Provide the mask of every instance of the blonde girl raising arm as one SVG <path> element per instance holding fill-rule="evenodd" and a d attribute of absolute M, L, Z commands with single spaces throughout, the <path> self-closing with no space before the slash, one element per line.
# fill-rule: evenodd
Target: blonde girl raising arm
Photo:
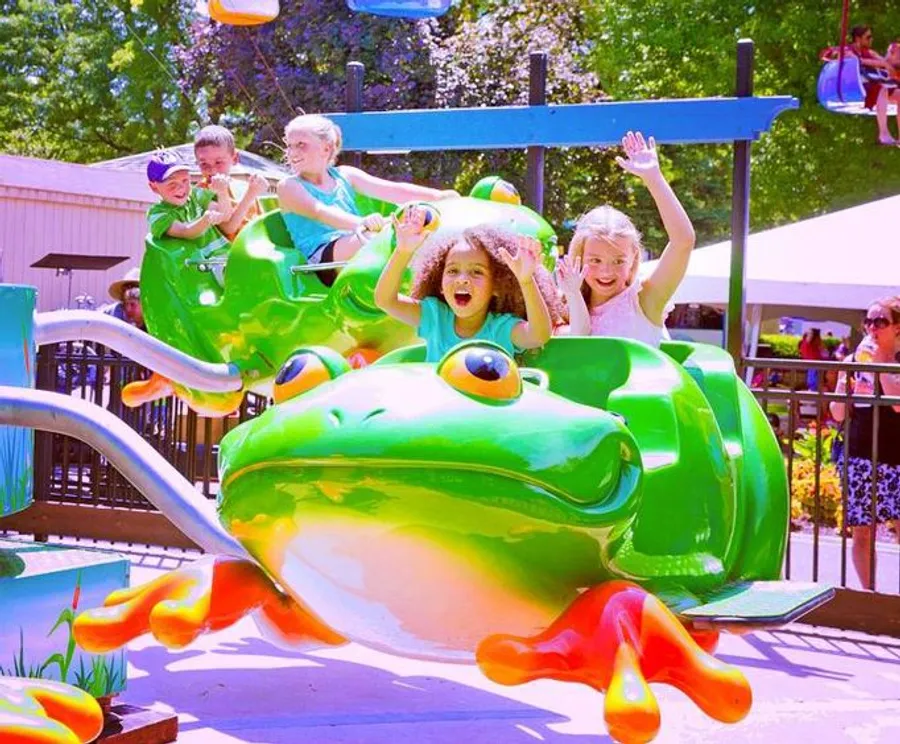
<path fill-rule="evenodd" d="M 691 222 L 679 200 L 661 172 L 655 142 L 652 136 L 646 141 L 641 133 L 630 132 L 621 140 L 627 158 L 617 157 L 616 161 L 624 170 L 640 178 L 649 190 L 657 207 L 668 237 L 668 242 L 652 275 L 644 281 L 640 295 L 641 307 L 649 321 L 662 326 L 666 306 L 684 277 L 691 252 L 695 244 L 695 234 Z"/>

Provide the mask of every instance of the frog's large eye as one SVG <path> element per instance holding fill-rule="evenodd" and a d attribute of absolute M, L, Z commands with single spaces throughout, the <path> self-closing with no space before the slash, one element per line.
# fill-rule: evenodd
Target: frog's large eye
<path fill-rule="evenodd" d="M 334 379 L 350 369 L 347 361 L 333 350 L 325 348 L 308 348 L 295 351 L 283 365 L 275 379 L 273 387 L 273 397 L 276 403 L 281 403 L 308 391 L 327 381 Z"/>
<path fill-rule="evenodd" d="M 488 343 L 480 342 L 456 347 L 449 352 L 438 365 L 437 371 L 440 377 L 460 392 L 484 399 L 502 401 L 515 399 L 521 395 L 522 387 L 521 377 L 516 363 L 501 347 Z"/>

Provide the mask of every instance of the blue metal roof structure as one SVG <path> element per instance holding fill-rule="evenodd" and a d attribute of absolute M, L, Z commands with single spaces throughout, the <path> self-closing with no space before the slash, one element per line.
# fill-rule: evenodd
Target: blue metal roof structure
<path fill-rule="evenodd" d="M 798 99 L 788 96 L 652 100 L 583 104 L 416 110 L 327 114 L 342 130 L 345 149 L 359 151 L 431 151 L 518 148 L 533 146 L 557 147 L 618 145 L 624 133 L 631 130 L 652 134 L 659 144 L 729 143 L 755 140 L 770 127 L 781 112 L 799 107 Z"/>

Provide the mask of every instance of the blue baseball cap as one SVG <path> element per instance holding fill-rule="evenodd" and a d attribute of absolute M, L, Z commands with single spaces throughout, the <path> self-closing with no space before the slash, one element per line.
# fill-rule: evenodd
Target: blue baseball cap
<path fill-rule="evenodd" d="M 147 177 L 150 182 L 155 183 L 160 183 L 164 181 L 174 173 L 180 171 L 189 171 L 189 167 L 175 152 L 171 151 L 162 150 L 153 154 L 150 159 L 147 166 Z"/>

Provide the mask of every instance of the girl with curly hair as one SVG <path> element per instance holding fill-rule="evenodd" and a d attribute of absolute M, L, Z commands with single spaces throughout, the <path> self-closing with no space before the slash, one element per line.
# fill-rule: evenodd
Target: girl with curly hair
<path fill-rule="evenodd" d="M 410 297 L 399 294 L 403 274 L 412 257 L 425 239 L 426 212 L 421 207 L 410 207 L 395 224 L 396 247 L 382 273 L 375 290 L 375 303 L 389 315 L 415 328 L 426 343 L 426 361 L 437 362 L 451 348 L 465 339 L 474 338 L 495 342 L 512 355 L 521 350 L 542 346 L 550 338 L 553 325 L 563 321 L 561 308 L 549 274 L 539 263 L 540 245 L 536 240 L 487 226 L 472 228 L 435 245 L 424 258 L 417 272 Z"/>
<path fill-rule="evenodd" d="M 567 255 L 559 263 L 559 285 L 566 299 L 571 320 L 568 328 L 559 331 L 573 335 L 612 336 L 635 339 L 656 347 L 668 336 L 664 323 L 668 303 L 684 277 L 695 240 L 694 230 L 688 216 L 661 171 L 653 137 L 645 142 L 643 134 L 630 132 L 621 140 L 627 158 L 617 157 L 617 163 L 625 171 L 641 178 L 657 205 L 669 241 L 652 275 L 642 281 L 637 280 L 641 249 L 641 235 L 631 220 L 623 213 L 609 206 L 600 206 L 589 212 L 579 220 Z"/>

